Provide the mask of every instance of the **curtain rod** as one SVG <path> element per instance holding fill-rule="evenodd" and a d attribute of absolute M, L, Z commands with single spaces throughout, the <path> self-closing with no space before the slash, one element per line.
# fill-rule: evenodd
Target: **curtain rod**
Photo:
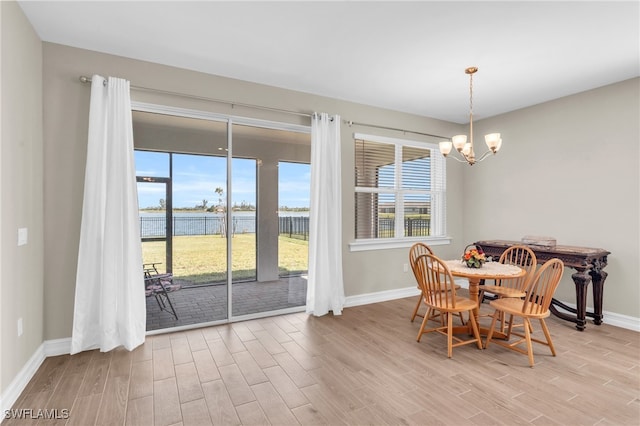
<path fill-rule="evenodd" d="M 244 107 L 263 110 L 288 114 L 312 118 L 312 113 L 303 113 L 295 111 L 257 105 L 235 102 L 213 98 L 185 94 L 176 92 L 131 85 L 130 87 L 135 90 L 182 97 L 187 98 L 230 105 L 232 108 L 236 106 Z M 80 76 L 79 79 L 82 83 L 91 83 L 92 79 L 90 77 Z"/>
<path fill-rule="evenodd" d="M 192 99 L 231 105 L 231 107 L 238 106 L 263 110 L 282 113 L 312 118 L 315 113 L 303 113 L 295 111 L 257 105 L 234 102 L 214 98 L 204 97 L 157 89 L 131 85 L 130 87 L 135 90 L 144 91 L 187 98 Z M 426 136 L 441 138 L 449 140 L 450 137 L 396 128 L 356 122 L 344 120 L 344 123 L 349 125 L 349 127 L 355 125 L 369 127 L 415 134 Z M 83 83 L 91 83 L 92 81 L 91 77 L 81 76 L 78 79 Z"/>
<path fill-rule="evenodd" d="M 403 129 L 390 127 L 370 124 L 356 122 L 350 121 L 345 120 L 344 123 L 349 125 L 349 127 L 354 126 L 352 125 L 362 126 L 381 129 L 389 130 L 415 134 L 426 136 L 441 138 L 448 140 L 452 138 L 445 136 L 438 135 Z"/>

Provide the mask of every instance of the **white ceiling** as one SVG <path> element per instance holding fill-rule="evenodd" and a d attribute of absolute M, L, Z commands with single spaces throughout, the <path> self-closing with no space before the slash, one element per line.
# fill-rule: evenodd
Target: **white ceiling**
<path fill-rule="evenodd" d="M 621 2 L 570 1 L 566 2 L 439 2 L 425 1 L 403 2 L 321 1 L 276 2 L 162 1 L 99 2 L 19 1 L 20 5 L 42 40 L 254 82 L 463 123 L 468 122 L 469 80 L 463 69 L 475 65 L 480 69 L 474 77 L 474 118 L 480 119 L 635 77 L 640 76 L 640 5 L 639 1 Z"/>

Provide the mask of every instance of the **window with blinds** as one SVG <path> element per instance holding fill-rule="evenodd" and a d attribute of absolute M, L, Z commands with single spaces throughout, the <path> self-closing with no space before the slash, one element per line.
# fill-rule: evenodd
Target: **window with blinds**
<path fill-rule="evenodd" d="M 445 194 L 446 166 L 444 157 L 440 154 L 436 144 L 357 134 L 355 134 L 355 236 L 356 240 L 444 236 L 446 232 L 445 226 L 446 212 Z"/>

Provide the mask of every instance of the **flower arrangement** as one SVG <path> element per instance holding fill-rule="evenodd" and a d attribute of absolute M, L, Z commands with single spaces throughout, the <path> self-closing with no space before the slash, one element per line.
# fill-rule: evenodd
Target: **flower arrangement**
<path fill-rule="evenodd" d="M 466 265 L 467 267 L 472 268 L 481 268 L 484 263 L 485 263 L 486 259 L 485 255 L 481 247 L 473 246 L 467 246 L 463 255 L 462 260 Z"/>

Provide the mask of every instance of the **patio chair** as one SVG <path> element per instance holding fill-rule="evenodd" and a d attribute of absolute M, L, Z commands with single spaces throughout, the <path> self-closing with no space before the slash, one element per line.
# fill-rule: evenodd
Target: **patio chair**
<path fill-rule="evenodd" d="M 169 293 L 176 291 L 181 289 L 181 284 L 173 282 L 173 277 L 171 273 L 166 273 L 160 274 L 157 268 L 157 263 L 143 264 L 145 288 L 145 297 L 154 297 L 161 311 L 165 311 L 174 316 L 177 321 L 178 317 L 170 298 Z"/>

